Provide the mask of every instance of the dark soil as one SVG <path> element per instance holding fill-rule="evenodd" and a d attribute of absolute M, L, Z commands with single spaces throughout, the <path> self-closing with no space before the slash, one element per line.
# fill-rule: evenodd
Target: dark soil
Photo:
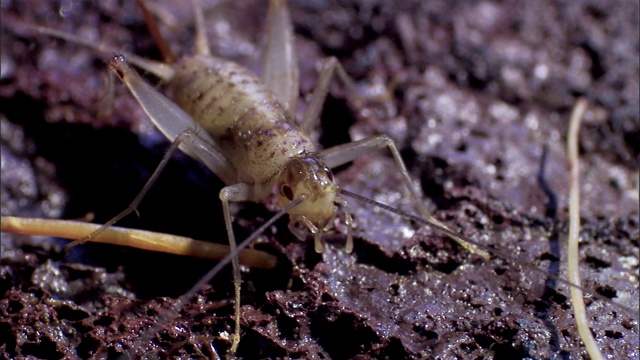
<path fill-rule="evenodd" d="M 349 100 L 338 83 L 326 103 L 318 136 L 324 147 L 384 132 L 395 140 L 437 218 L 468 238 L 507 254 L 512 261 L 496 256 L 487 262 L 451 243 L 444 235 L 350 200 L 357 228 L 354 253 L 343 252 L 344 226 L 327 236 L 326 252 L 316 255 L 311 243 L 297 242 L 282 219 L 253 246 L 279 256 L 279 266 L 272 270 L 246 270 L 243 274 L 242 338 L 238 355 L 243 358 L 383 359 L 422 358 L 568 359 L 588 358 L 572 317 L 568 286 L 556 277 L 565 275 L 568 184 L 565 144 L 570 110 L 579 96 L 591 103 L 580 133 L 582 193 L 581 272 L 587 295 L 588 314 L 598 346 L 611 359 L 638 359 L 639 157 L 639 9 L 637 1 L 573 1 L 563 5 L 548 1 L 290 1 L 300 59 L 302 94 L 309 94 L 315 83 L 320 58 L 337 55 L 369 100 L 362 107 Z M 168 147 L 124 88 L 117 83 L 114 113 L 99 114 L 106 87 L 105 57 L 80 46 L 30 33 L 19 21 L 56 28 L 152 58 L 160 58 L 133 2 L 26 1 L 2 3 L 0 100 L 2 215 L 75 219 L 93 211 L 99 223 L 120 212 L 137 193 Z M 125 353 L 137 358 L 210 358 L 214 347 L 222 357 L 228 350 L 232 328 L 232 286 L 229 271 L 223 272 L 186 304 L 175 300 L 213 265 L 209 262 L 91 243 L 64 254 L 64 240 L 2 234 L 2 265 L 0 269 L 0 350 L 5 358 L 115 358 Z M 223 183 L 186 155 L 177 155 L 140 207 L 140 217 L 130 216 L 121 225 L 226 242 L 217 192 Z M 261 31 L 266 11 L 263 1 L 229 1 L 208 11 L 215 52 L 259 70 Z M 410 211 L 394 161 L 383 151 L 365 157 L 338 172 L 337 179 L 343 188 Z M 192 51 L 191 8 L 176 0 L 157 5 L 175 22 L 161 27 L 177 53 Z M 274 213 L 272 205 L 241 205 L 235 222 L 237 238 L 244 238 Z M 156 332 L 144 332 L 153 324 L 159 324 Z"/>

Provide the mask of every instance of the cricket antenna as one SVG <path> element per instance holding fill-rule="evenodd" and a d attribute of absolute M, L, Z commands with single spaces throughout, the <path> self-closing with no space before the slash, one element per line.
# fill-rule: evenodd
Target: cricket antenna
<path fill-rule="evenodd" d="M 637 310 L 614 301 L 608 297 L 588 291 L 582 287 L 567 280 L 556 274 L 550 274 L 524 261 L 519 261 L 512 255 L 503 250 L 490 248 L 485 245 L 455 233 L 439 224 L 434 222 L 379 202 L 369 198 L 359 195 L 344 189 L 340 189 L 340 193 L 344 195 L 365 203 L 382 209 L 390 212 L 414 222 L 431 227 L 449 236 L 455 236 L 460 238 L 466 242 L 485 250 L 493 255 L 502 259 L 527 268 L 529 270 L 553 279 L 572 288 L 578 289 L 592 296 L 597 299 L 605 301 L 636 318 L 638 317 Z"/>

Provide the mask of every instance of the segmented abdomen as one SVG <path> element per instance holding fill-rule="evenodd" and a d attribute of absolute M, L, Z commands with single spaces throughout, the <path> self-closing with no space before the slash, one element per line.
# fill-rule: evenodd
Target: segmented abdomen
<path fill-rule="evenodd" d="M 184 59 L 175 66 L 175 75 L 169 84 L 175 94 L 174 101 L 188 113 L 216 140 L 226 153 L 229 160 L 235 165 L 245 182 L 265 182 L 272 178 L 283 166 L 288 159 L 301 153 L 314 151 L 313 146 L 307 137 L 294 125 L 274 94 L 265 88 L 262 82 L 247 69 L 237 64 L 219 58 L 200 56 L 193 56 Z"/>

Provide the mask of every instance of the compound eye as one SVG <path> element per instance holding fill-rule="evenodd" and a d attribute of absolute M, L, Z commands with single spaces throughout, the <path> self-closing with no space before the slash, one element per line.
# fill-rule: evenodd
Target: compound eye
<path fill-rule="evenodd" d="M 290 186 L 286 185 L 283 185 L 281 189 L 281 194 L 286 197 L 289 201 L 293 201 L 293 192 Z"/>
<path fill-rule="evenodd" d="M 329 180 L 329 181 L 333 182 L 334 180 L 334 178 L 332 172 L 327 168 L 325 168 L 325 172 L 327 177 Z"/>

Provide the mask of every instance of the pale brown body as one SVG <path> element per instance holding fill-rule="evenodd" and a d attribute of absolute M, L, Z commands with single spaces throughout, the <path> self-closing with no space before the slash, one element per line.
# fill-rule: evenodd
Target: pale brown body
<path fill-rule="evenodd" d="M 270 193 L 277 175 L 291 158 L 307 153 L 315 153 L 315 148 L 307 136 L 300 131 L 273 93 L 265 88 L 264 84 L 252 73 L 238 64 L 217 57 L 196 55 L 185 58 L 175 65 L 175 74 L 167 86 L 173 90 L 175 103 L 195 119 L 214 139 L 237 170 L 237 178 L 239 182 L 256 184 L 257 200 L 262 199 Z"/>

